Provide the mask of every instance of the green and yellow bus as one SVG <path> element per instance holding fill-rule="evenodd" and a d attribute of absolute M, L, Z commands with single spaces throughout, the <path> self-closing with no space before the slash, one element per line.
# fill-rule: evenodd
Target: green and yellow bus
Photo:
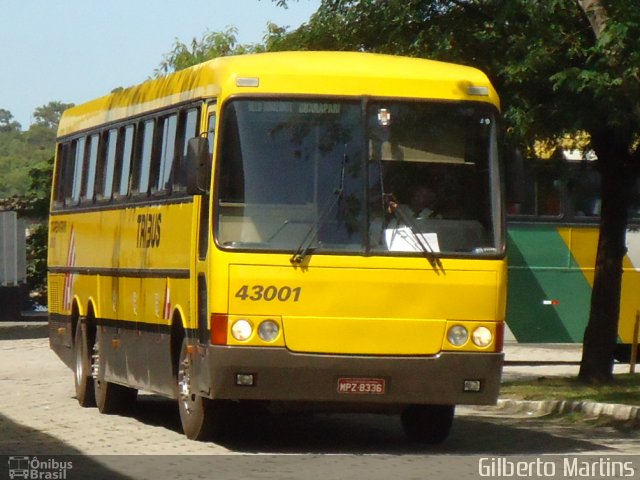
<path fill-rule="evenodd" d="M 545 158 L 536 157 L 520 162 L 519 173 L 512 177 L 520 179 L 512 184 L 507 222 L 508 228 L 509 275 L 507 323 L 511 333 L 517 341 L 525 343 L 581 343 L 589 316 L 591 292 L 594 277 L 600 218 L 600 177 L 593 152 L 560 148 L 555 155 Z M 640 190 L 632 199 L 627 236 L 627 254 L 624 259 L 617 356 L 620 361 L 629 361 L 635 321 L 640 308 L 640 236 Z"/>
<path fill-rule="evenodd" d="M 50 220 L 49 265 L 50 344 L 74 372 L 78 403 L 108 413 L 128 407 L 140 389 L 177 399 L 184 433 L 196 440 L 233 429 L 241 405 L 399 413 L 409 439 L 440 443 L 450 430 L 456 404 L 492 404 L 497 400 L 503 359 L 502 349 L 506 296 L 505 231 L 498 146 L 499 99 L 484 73 L 468 67 L 425 60 L 361 53 L 283 52 L 219 58 L 69 109 L 62 117 L 59 128 Z M 415 191 L 428 191 L 429 210 L 407 215 Z"/>

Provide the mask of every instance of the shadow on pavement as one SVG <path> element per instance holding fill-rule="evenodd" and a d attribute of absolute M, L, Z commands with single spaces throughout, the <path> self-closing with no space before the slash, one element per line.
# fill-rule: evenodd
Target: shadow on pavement
<path fill-rule="evenodd" d="M 576 454 L 604 449 L 598 442 L 595 433 L 590 439 L 580 438 L 581 432 L 568 425 L 544 419 L 518 418 L 494 418 L 465 414 L 457 415 L 450 435 L 444 444 L 435 446 L 412 444 L 406 440 L 398 416 L 359 414 L 277 414 L 238 408 L 232 431 L 226 438 L 218 439 L 216 443 L 237 453 L 310 454 L 416 454 L 428 452 L 448 454 L 473 455 L 491 454 L 496 455 Z M 177 406 L 175 402 L 152 396 L 142 396 L 132 413 L 133 417 L 145 424 L 181 432 Z"/>
<path fill-rule="evenodd" d="M 4 416 L 0 414 L 0 479 L 16 477 L 27 478 L 58 478 L 79 479 L 114 480 L 130 480 L 130 477 L 113 470 L 94 459 L 85 455 L 56 438 L 40 431 L 18 424 Z"/>

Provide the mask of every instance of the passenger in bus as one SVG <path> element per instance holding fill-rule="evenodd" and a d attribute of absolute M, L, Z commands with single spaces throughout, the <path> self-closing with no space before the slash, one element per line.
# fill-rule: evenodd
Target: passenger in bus
<path fill-rule="evenodd" d="M 408 204 L 400 203 L 392 196 L 387 203 L 387 211 L 391 214 L 396 214 L 396 210 L 401 211 L 400 215 L 395 215 L 401 218 L 409 218 L 417 220 L 432 218 L 442 218 L 434 209 L 436 196 L 432 190 L 425 185 L 421 184 L 413 185 L 409 188 Z"/>

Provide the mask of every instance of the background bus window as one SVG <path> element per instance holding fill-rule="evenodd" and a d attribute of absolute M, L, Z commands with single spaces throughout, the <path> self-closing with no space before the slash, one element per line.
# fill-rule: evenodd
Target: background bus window
<path fill-rule="evenodd" d="M 633 192 L 632 191 L 631 197 L 629 213 L 629 221 L 637 224 L 640 220 L 640 180 L 636 180 Z"/>
<path fill-rule="evenodd" d="M 524 177 L 519 188 L 518 201 L 510 200 L 508 213 L 515 216 L 562 217 L 565 213 L 563 202 L 565 187 L 561 166 L 555 163 L 547 165 L 547 161 L 536 161 L 526 163 L 523 173 Z"/>
<path fill-rule="evenodd" d="M 571 208 L 576 219 L 588 217 L 595 218 L 599 217 L 601 208 L 601 186 L 600 175 L 593 163 L 585 160 L 571 166 L 571 179 L 569 182 Z"/>

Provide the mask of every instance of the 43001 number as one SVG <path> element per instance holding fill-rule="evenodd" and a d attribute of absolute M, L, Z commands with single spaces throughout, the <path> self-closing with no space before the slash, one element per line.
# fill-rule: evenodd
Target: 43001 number
<path fill-rule="evenodd" d="M 253 301 L 276 301 L 285 302 L 289 301 L 298 302 L 300 298 L 302 289 L 301 287 L 293 287 L 287 286 L 279 287 L 272 285 L 267 286 L 261 285 L 244 285 L 236 292 L 235 297 L 244 301 L 248 300 Z"/>

